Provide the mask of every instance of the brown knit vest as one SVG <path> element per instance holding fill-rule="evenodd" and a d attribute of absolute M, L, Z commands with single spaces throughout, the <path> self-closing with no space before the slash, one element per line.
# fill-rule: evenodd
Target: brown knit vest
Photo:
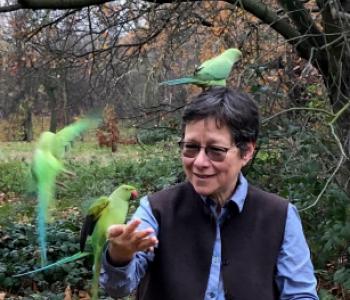
<path fill-rule="evenodd" d="M 156 193 L 149 198 L 153 213 L 159 224 L 159 245 L 155 252 L 155 259 L 150 265 L 147 272 L 138 289 L 137 299 L 144 300 L 203 300 L 205 295 L 211 262 L 216 231 L 215 220 L 209 208 L 195 191 L 190 183 L 182 183 L 173 187 Z M 236 205 L 230 201 L 228 208 L 230 212 L 228 217 L 221 227 L 222 257 L 222 271 L 226 300 L 274 300 L 279 299 L 274 280 L 277 258 L 283 239 L 288 202 L 275 195 L 263 191 L 255 187 L 249 186 L 248 193 L 243 210 L 240 214 Z"/>

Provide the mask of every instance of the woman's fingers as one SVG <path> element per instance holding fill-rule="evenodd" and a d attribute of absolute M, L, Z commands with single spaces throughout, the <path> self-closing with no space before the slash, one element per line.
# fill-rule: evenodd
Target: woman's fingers
<path fill-rule="evenodd" d="M 157 245 L 158 241 L 155 237 L 147 237 L 147 238 L 140 240 L 137 246 L 138 250 L 136 251 L 149 251 L 153 252 L 154 251 L 154 247 Z"/>
<path fill-rule="evenodd" d="M 124 230 L 123 237 L 123 238 L 128 239 L 130 238 L 135 231 L 137 227 L 138 227 L 141 222 L 142 221 L 138 219 L 134 219 L 136 220 L 133 220 L 129 223 L 126 226 Z"/>
<path fill-rule="evenodd" d="M 143 230 L 137 230 L 137 228 L 142 221 L 137 219 L 132 221 L 126 225 L 113 225 L 108 228 L 108 232 L 107 234 L 108 238 L 112 243 L 130 251 L 136 252 L 137 251 L 144 251 L 147 249 L 156 245 L 158 241 L 157 238 L 151 236 L 155 231 L 150 227 Z"/>
<path fill-rule="evenodd" d="M 112 225 L 108 228 L 107 233 L 108 240 L 109 239 L 115 238 L 121 235 L 124 231 L 125 225 L 121 225 L 117 224 L 119 225 Z"/>
<path fill-rule="evenodd" d="M 154 230 L 150 227 L 143 230 L 139 230 L 137 229 L 141 222 L 141 220 L 135 219 L 130 222 L 126 225 L 113 225 L 108 228 L 107 234 L 109 241 L 108 252 L 109 250 L 109 255 L 113 262 L 118 263 L 124 263 L 130 261 L 135 253 L 139 251 L 151 251 L 156 246 L 158 242 L 157 238 L 153 236 Z"/>
<path fill-rule="evenodd" d="M 154 233 L 154 230 L 152 228 L 148 228 L 146 229 L 141 231 L 137 231 L 133 233 L 132 238 L 135 241 L 141 240 L 149 236 L 153 233 Z"/>

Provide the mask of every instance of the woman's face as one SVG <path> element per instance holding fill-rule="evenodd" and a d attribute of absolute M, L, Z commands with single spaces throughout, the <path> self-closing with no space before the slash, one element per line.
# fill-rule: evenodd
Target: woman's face
<path fill-rule="evenodd" d="M 254 151 L 254 147 L 253 143 L 248 144 L 248 150 L 242 158 L 240 155 L 240 151 L 232 142 L 230 132 L 227 126 L 222 126 L 218 128 L 215 119 L 211 118 L 207 118 L 199 121 L 193 121 L 187 124 L 185 128 L 183 141 L 198 145 L 202 147 L 197 156 L 191 158 L 181 155 L 184 168 L 187 178 L 192 184 L 196 192 L 204 196 L 209 196 L 223 205 L 232 194 L 235 188 L 239 174 L 243 166 L 247 164 L 252 157 Z M 229 148 L 223 161 L 213 161 L 206 155 L 204 147 L 213 146 Z"/>

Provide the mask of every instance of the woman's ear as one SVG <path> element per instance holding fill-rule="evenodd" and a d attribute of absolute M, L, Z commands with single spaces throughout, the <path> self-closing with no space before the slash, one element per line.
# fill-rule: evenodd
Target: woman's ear
<path fill-rule="evenodd" d="M 247 165 L 249 162 L 253 157 L 256 145 L 256 143 L 254 142 L 250 142 L 246 144 L 246 149 L 245 153 L 242 158 L 243 162 L 243 166 Z"/>

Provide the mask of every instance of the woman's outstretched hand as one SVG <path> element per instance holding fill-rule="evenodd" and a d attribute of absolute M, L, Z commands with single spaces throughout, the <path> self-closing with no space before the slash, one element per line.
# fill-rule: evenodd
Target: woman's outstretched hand
<path fill-rule="evenodd" d="M 153 251 L 158 242 L 157 238 L 154 235 L 153 237 L 154 231 L 151 227 L 144 230 L 137 230 L 137 228 L 141 222 L 138 218 L 126 224 L 113 225 L 109 227 L 107 233 L 107 237 L 109 241 L 108 246 L 108 252 L 110 260 L 113 265 L 124 265 L 131 261 L 135 253 L 139 251 Z"/>

